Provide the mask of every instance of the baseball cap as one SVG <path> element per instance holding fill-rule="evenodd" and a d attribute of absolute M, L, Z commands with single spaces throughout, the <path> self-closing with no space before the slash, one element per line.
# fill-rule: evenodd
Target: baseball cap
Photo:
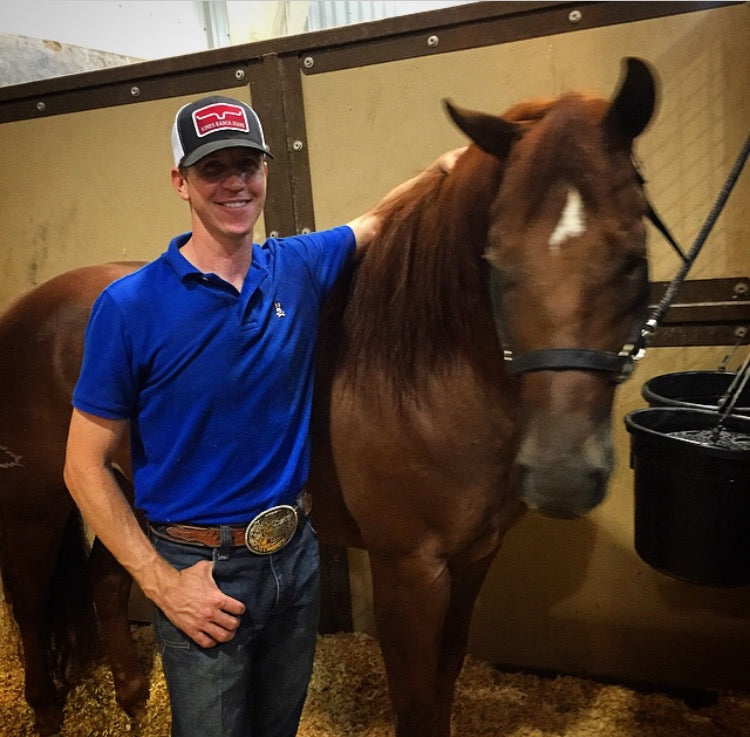
<path fill-rule="evenodd" d="M 247 147 L 260 151 L 273 158 L 266 143 L 260 121 L 254 110 L 245 103 L 231 98 L 215 95 L 202 98 L 181 107 L 176 114 L 171 136 L 175 166 L 190 166 L 208 154 L 224 148 L 235 147 Z"/>

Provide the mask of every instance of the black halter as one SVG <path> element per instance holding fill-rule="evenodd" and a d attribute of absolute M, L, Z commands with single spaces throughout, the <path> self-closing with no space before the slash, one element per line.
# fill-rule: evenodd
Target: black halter
<path fill-rule="evenodd" d="M 635 324 L 633 331 L 619 352 L 580 348 L 548 348 L 525 352 L 514 355 L 506 336 L 502 316 L 500 277 L 497 270 L 491 266 L 490 271 L 489 285 L 496 328 L 502 349 L 506 367 L 512 376 L 530 372 L 571 370 L 609 373 L 614 382 L 622 382 L 632 374 L 636 362 L 644 356 L 647 345 L 669 307 L 726 202 L 742 170 L 750 149 L 750 137 L 748 137 L 713 207 L 687 255 L 680 248 L 649 202 L 646 215 L 650 221 L 662 234 L 679 255 L 683 263 L 681 269 L 669 285 L 664 296 L 644 324 Z M 645 181 L 636 165 L 640 185 L 644 185 Z"/>
<path fill-rule="evenodd" d="M 518 375 L 523 373 L 552 370 L 556 371 L 565 370 L 592 371 L 608 373 L 618 382 L 625 380 L 632 372 L 636 358 L 636 343 L 641 333 L 641 326 L 637 325 L 630 340 L 626 342 L 618 353 L 594 349 L 576 348 L 548 348 L 514 354 L 511 348 L 505 332 L 502 316 L 500 279 L 497 270 L 490 266 L 490 291 L 497 334 L 500 340 L 506 367 L 511 375 Z"/>

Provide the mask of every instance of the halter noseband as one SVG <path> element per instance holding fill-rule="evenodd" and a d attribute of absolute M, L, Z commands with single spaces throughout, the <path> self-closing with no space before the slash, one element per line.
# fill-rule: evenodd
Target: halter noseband
<path fill-rule="evenodd" d="M 612 374 L 615 381 L 620 382 L 629 377 L 633 370 L 635 361 L 640 357 L 637 345 L 642 331 L 639 325 L 619 353 L 594 349 L 576 348 L 548 348 L 514 354 L 507 339 L 502 317 L 499 274 L 495 268 L 490 266 L 490 291 L 497 334 L 500 340 L 506 367 L 512 376 L 531 372 L 553 370 L 557 371 L 564 370 L 593 371 Z"/>

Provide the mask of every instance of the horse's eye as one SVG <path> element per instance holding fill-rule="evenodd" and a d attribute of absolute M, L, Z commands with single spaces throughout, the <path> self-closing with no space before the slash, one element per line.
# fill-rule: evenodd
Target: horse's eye
<path fill-rule="evenodd" d="M 495 266 L 491 266 L 494 280 L 500 288 L 504 292 L 513 288 L 518 284 L 519 280 L 517 275 L 509 269 L 503 268 L 499 268 Z"/>
<path fill-rule="evenodd" d="M 633 254 L 629 254 L 625 259 L 622 269 L 622 274 L 629 277 L 632 276 L 639 276 L 648 271 L 648 262 L 646 257 Z"/>
<path fill-rule="evenodd" d="M 649 267 L 647 258 L 633 254 L 626 257 L 620 269 L 620 278 L 618 289 L 622 290 L 624 300 L 623 305 L 629 301 L 625 295 L 629 295 L 631 305 L 639 305 L 642 309 L 647 305 L 650 293 L 649 278 Z"/>

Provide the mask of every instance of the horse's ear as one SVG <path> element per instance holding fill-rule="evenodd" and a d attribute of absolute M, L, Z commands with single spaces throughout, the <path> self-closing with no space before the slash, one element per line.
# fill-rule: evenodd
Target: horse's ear
<path fill-rule="evenodd" d="M 500 117 L 468 110 L 454 105 L 448 99 L 444 99 L 443 104 L 447 112 L 457 127 L 485 152 L 500 158 L 506 157 L 514 141 L 521 136 L 519 126 Z"/>
<path fill-rule="evenodd" d="M 637 136 L 641 134 L 651 120 L 656 105 L 656 85 L 655 76 L 648 64 L 642 60 L 634 57 L 623 58 L 624 73 L 604 121 L 605 129 L 629 147 Z"/>

